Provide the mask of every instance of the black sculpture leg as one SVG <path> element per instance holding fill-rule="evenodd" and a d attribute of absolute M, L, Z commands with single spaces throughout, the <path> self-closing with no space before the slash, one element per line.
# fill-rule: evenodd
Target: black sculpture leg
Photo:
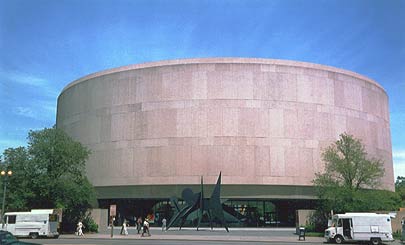
<path fill-rule="evenodd" d="M 225 228 L 227 232 L 229 232 L 224 216 L 224 214 L 222 208 L 221 209 L 217 209 L 215 210 L 214 208 L 213 213 L 214 218 L 217 218 Z"/>
<path fill-rule="evenodd" d="M 213 218 L 217 218 L 221 223 L 223 227 L 224 226 L 227 232 L 229 232 L 228 227 L 226 224 L 225 218 L 224 216 L 224 212 L 221 206 L 221 209 L 214 209 L 212 210 Z"/>
<path fill-rule="evenodd" d="M 199 214 L 198 220 L 197 231 L 198 231 L 200 226 L 203 214 L 203 212 L 201 211 L 199 211 L 200 215 Z"/>
<path fill-rule="evenodd" d="M 179 229 L 180 231 L 183 226 L 185 222 L 187 217 L 185 216 L 183 216 L 181 220 L 180 227 L 179 225 Z"/>
<path fill-rule="evenodd" d="M 214 218 L 218 218 L 227 231 L 228 232 L 229 232 L 224 216 L 223 209 L 222 205 L 220 201 L 221 179 L 221 171 L 220 174 L 218 178 L 213 192 L 209 201 L 209 209 L 207 210 L 211 210 Z"/>
<path fill-rule="evenodd" d="M 166 228 L 167 231 L 177 220 L 180 216 L 185 215 L 183 214 L 187 211 L 188 207 L 185 207 L 173 217 L 172 218 L 169 223 L 167 227 Z"/>
<path fill-rule="evenodd" d="M 203 180 L 203 176 L 201 176 L 201 190 L 199 198 L 199 207 L 198 214 L 199 214 L 197 227 L 197 231 L 198 231 L 200 226 L 204 211 L 204 195 Z"/>
<path fill-rule="evenodd" d="M 229 229 L 228 228 L 225 220 L 223 216 L 221 220 L 220 218 L 220 220 L 222 224 L 225 228 L 228 233 L 229 231 Z"/>
<path fill-rule="evenodd" d="M 182 217 L 182 220 L 180 224 L 180 229 L 179 229 L 180 231 L 185 222 L 189 214 L 191 214 L 195 209 L 196 211 L 196 207 L 188 207 L 188 208 L 184 213 Z"/>
<path fill-rule="evenodd" d="M 211 211 L 210 210 L 206 211 L 208 212 L 209 219 L 211 230 L 213 230 L 212 219 Z"/>
<path fill-rule="evenodd" d="M 228 226 L 226 225 L 226 221 L 224 219 L 224 226 L 227 232 L 229 232 Z"/>

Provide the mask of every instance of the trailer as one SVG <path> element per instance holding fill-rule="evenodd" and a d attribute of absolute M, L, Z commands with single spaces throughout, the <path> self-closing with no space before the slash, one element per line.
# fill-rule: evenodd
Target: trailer
<path fill-rule="evenodd" d="M 49 237 L 58 238 L 59 234 L 58 230 L 61 219 L 60 214 L 58 210 L 50 209 L 38 209 L 36 210 L 32 210 L 29 212 L 9 212 L 5 213 L 4 218 L 5 222 L 2 228 L 2 230 L 8 231 L 17 237 L 30 237 L 34 239 L 41 236 L 44 237 Z"/>
<path fill-rule="evenodd" d="M 332 217 L 331 224 L 325 231 L 324 237 L 326 238 L 327 242 L 334 242 L 339 244 L 346 241 L 348 242 L 367 241 L 375 245 L 380 244 L 383 242 L 390 242 L 394 241 L 392 233 L 391 219 L 393 216 L 389 214 L 363 213 L 347 213 L 345 214 L 337 214 Z"/>

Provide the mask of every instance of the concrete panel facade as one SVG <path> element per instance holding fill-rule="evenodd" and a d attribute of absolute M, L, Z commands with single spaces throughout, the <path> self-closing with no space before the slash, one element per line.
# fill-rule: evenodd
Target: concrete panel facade
<path fill-rule="evenodd" d="M 202 174 L 206 183 L 215 183 L 218 173 L 222 171 L 222 180 L 225 190 L 227 185 L 280 186 L 311 187 L 315 172 L 323 170 L 320 154 L 322 150 L 336 140 L 341 133 L 346 132 L 362 139 L 370 155 L 384 160 L 385 174 L 382 188 L 393 190 L 394 181 L 389 120 L 388 98 L 383 88 L 374 81 L 355 73 L 331 67 L 301 62 L 261 59 L 229 58 L 174 60 L 127 66 L 95 73 L 73 82 L 66 87 L 58 98 L 57 127 L 64 129 L 68 134 L 90 148 L 92 153 L 86 165 L 88 178 L 96 188 L 140 186 L 198 185 Z"/>

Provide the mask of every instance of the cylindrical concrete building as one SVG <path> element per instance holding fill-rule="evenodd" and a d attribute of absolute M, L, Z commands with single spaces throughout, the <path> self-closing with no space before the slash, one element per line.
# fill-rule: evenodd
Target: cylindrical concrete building
<path fill-rule="evenodd" d="M 293 211 L 300 208 L 310 208 L 315 197 L 311 182 L 317 172 L 322 171 L 324 165 L 321 160 L 321 151 L 339 138 L 339 134 L 347 132 L 361 139 L 370 155 L 384 160 L 385 175 L 382 181 L 385 189 L 394 190 L 394 182 L 387 93 L 379 84 L 359 74 L 327 66 L 293 61 L 241 58 L 211 58 L 201 59 L 172 60 L 127 66 L 95 73 L 74 81 L 64 89 L 58 99 L 57 126 L 91 149 L 92 153 L 86 165 L 88 177 L 97 190 L 100 207 L 106 207 L 112 203 L 118 203 L 118 208 L 123 215 L 141 215 L 151 210 L 158 214 L 171 195 L 179 196 L 184 187 L 194 187 L 198 192 L 200 176 L 204 176 L 204 183 L 214 185 L 220 171 L 222 171 L 222 198 L 227 200 L 226 204 L 237 212 L 249 214 L 250 210 L 266 224 L 273 222 L 288 225 L 295 222 Z M 205 195 L 209 197 L 211 189 L 207 187 Z"/>

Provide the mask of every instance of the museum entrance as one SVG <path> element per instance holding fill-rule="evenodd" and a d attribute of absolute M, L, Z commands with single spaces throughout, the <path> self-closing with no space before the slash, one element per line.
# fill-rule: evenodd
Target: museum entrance
<path fill-rule="evenodd" d="M 296 215 L 296 210 L 301 209 L 314 209 L 316 206 L 316 200 L 266 200 L 258 199 L 254 200 L 250 199 L 228 199 L 222 204 L 225 218 L 229 227 L 295 227 Z M 109 209 L 111 204 L 117 204 L 117 213 L 115 225 L 121 225 L 123 220 L 126 219 L 130 225 L 135 225 L 135 221 L 139 217 L 143 218 L 147 217 L 150 222 L 151 226 L 160 226 L 164 217 L 169 221 L 176 211 L 169 199 L 102 199 L 98 200 L 100 208 Z M 185 226 L 191 227 L 196 226 L 196 221 L 199 213 L 195 212 L 188 216 Z M 201 227 L 209 226 L 208 218 L 203 216 Z M 179 207 L 185 203 L 181 200 L 178 201 Z M 214 219 L 214 226 L 218 225 Z"/>

